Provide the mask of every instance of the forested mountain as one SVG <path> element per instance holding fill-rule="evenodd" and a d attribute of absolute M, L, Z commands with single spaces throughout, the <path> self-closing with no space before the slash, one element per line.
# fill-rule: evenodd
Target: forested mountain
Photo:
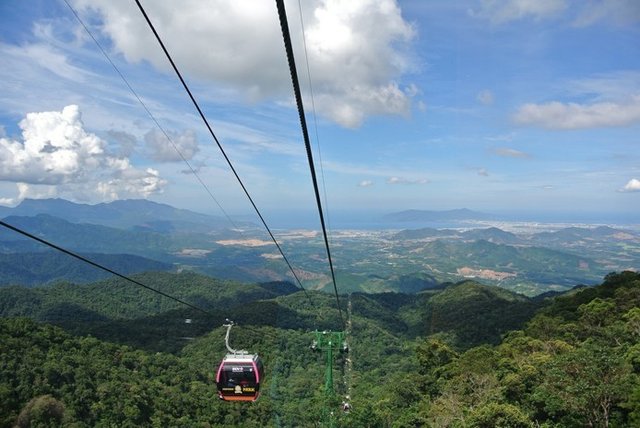
<path fill-rule="evenodd" d="M 228 220 L 221 217 L 202 214 L 187 210 L 175 208 L 171 206 L 141 199 L 120 200 L 92 205 L 76 203 L 62 199 L 26 199 L 14 208 L 0 207 L 0 217 L 15 216 L 35 216 L 41 214 L 62 218 L 73 223 L 84 223 L 100 225 L 123 229 L 130 229 L 135 228 L 161 232 L 180 231 L 193 231 L 204 232 L 223 227 L 230 227 Z"/>
<path fill-rule="evenodd" d="M 31 253 L 0 253 L 0 286 L 15 284 L 32 286 L 63 281 L 86 283 L 108 278 L 113 274 L 95 268 L 86 263 L 58 252 L 50 251 L 42 251 Z M 83 253 L 82 256 L 118 272 L 126 275 L 134 273 L 150 271 L 169 271 L 173 269 L 172 265 L 129 254 L 103 254 Z"/>
<path fill-rule="evenodd" d="M 640 298 L 640 273 L 609 274 L 601 286 L 581 289 L 551 300 L 520 330 L 507 334 L 498 346 L 483 345 L 460 353 L 440 338 L 432 337 L 420 343 L 417 350 L 420 363 L 419 391 L 427 394 L 409 406 L 417 411 L 412 420 L 437 426 L 582 427 L 627 427 L 640 425 Z"/>
<path fill-rule="evenodd" d="M 288 283 L 246 284 L 219 281 L 190 273 L 178 274 L 156 273 L 136 277 L 210 310 L 207 316 L 115 279 L 87 285 L 61 284 L 44 288 L 9 287 L 0 290 L 3 319 L 0 323 L 0 386 L 1 426 L 34 426 L 46 418 L 51 426 L 312 426 L 323 416 L 323 357 L 310 351 L 311 329 L 341 329 L 335 298 L 320 292 L 301 293 Z M 349 361 L 339 356 L 335 364 L 335 389 L 341 397 L 349 391 L 353 408 L 349 414 L 336 411 L 336 426 L 537 427 L 634 426 L 640 423 L 640 273 L 609 274 L 601 286 L 577 289 L 563 296 L 535 301 L 503 290 L 468 281 L 413 295 L 389 293 L 376 295 L 356 294 L 341 297 L 342 308 L 349 322 Z M 232 332 L 232 343 L 262 355 L 268 373 L 261 398 L 252 405 L 219 402 L 211 376 L 224 352 L 224 331 L 220 326 L 226 317 L 235 317 L 239 324 Z M 61 325 L 66 331 L 13 316 L 20 315 Z"/>
<path fill-rule="evenodd" d="M 461 238 L 469 240 L 484 240 L 498 244 L 522 244 L 523 240 L 511 232 L 507 232 L 495 227 L 486 228 L 474 229 L 461 233 Z"/>
<path fill-rule="evenodd" d="M 8 217 L 8 222 L 68 248 L 206 311 L 201 312 L 117 278 L 103 278 L 103 273 L 6 230 L 0 231 L 0 338 L 0 426 L 312 426 L 333 412 L 336 427 L 396 427 L 419 426 L 452 427 L 534 427 L 631 426 L 640 423 L 639 339 L 640 275 L 630 272 L 608 275 L 600 287 L 575 287 L 615 264 L 633 264 L 638 258 L 636 234 L 610 228 L 572 228 L 549 235 L 535 234 L 525 237 L 493 228 L 460 231 L 425 229 L 394 234 L 345 234 L 334 239 L 339 291 L 353 294 L 340 296 L 340 313 L 333 295 L 318 291 L 331 286 L 325 275 L 315 270 L 326 261 L 318 255 L 319 238 L 306 232 L 285 232 L 281 238 L 286 252 L 295 254 L 307 291 L 282 280 L 264 283 L 216 279 L 195 272 L 221 273 L 223 277 L 277 279 L 287 274 L 279 258 L 261 239 L 234 231 L 186 232 L 159 219 L 125 228 L 70 221 L 47 214 Z M 260 400 L 250 406 L 219 402 L 213 378 L 217 365 L 225 353 L 223 324 L 228 317 L 238 323 L 231 338 L 234 345 L 260 354 L 268 368 Z M 334 371 L 336 396 L 328 400 L 323 392 L 325 356 L 309 351 L 314 329 L 337 331 L 346 328 L 350 352 L 336 356 Z M 571 290 L 530 298 L 494 285 L 516 289 L 551 284 Z M 349 413 L 340 412 L 338 403 L 348 395 L 353 408 Z M 463 278 L 479 278 L 495 285 L 486 284 Z M 550 247 L 537 245 L 547 239 Z"/>
<path fill-rule="evenodd" d="M 539 303 L 523 296 L 494 286 L 490 287 L 471 281 L 466 281 L 449 287 L 430 298 L 424 308 L 424 318 L 426 330 L 422 332 L 428 334 L 442 333 L 451 335 L 449 341 L 459 349 L 468 348 L 484 343 L 496 344 L 507 331 L 521 328 L 532 316 L 538 307 Z"/>
<path fill-rule="evenodd" d="M 462 231 L 455 229 L 438 229 L 432 228 L 406 229 L 392 235 L 394 239 L 418 240 L 432 238 L 448 238 L 472 241 L 477 240 L 485 240 L 501 244 L 539 245 L 560 244 L 567 245 L 582 241 L 617 240 L 623 239 L 632 240 L 640 238 L 637 234 L 631 231 L 604 226 L 599 226 L 594 228 L 576 227 L 568 227 L 552 232 L 543 232 L 531 233 L 524 236 L 519 236 L 513 233 L 502 230 L 496 227 L 479 228 Z"/>
<path fill-rule="evenodd" d="M 113 277 L 102 281 L 83 285 L 68 283 L 59 283 L 48 287 L 26 288 L 17 286 L 0 288 L 0 316 L 25 315 L 39 320 L 56 322 L 65 319 L 74 319 L 75 314 L 54 310 L 59 305 L 71 305 L 96 314 L 97 318 L 118 319 L 135 319 L 139 317 L 157 315 L 169 311 L 184 308 L 181 304 L 120 278 Z M 298 290 L 289 283 L 243 284 L 231 281 L 218 280 L 190 272 L 184 272 L 179 274 L 156 272 L 132 275 L 132 278 L 160 291 L 210 310 L 225 308 L 245 302 L 253 302 L 257 300 L 273 298 L 283 294 L 289 294 Z M 22 299 L 17 297 L 28 294 L 32 297 L 23 301 L 39 302 L 28 307 L 21 306 Z"/>
<path fill-rule="evenodd" d="M 56 245 L 73 249 L 74 251 L 100 253 L 126 253 L 161 257 L 173 251 L 178 251 L 186 245 L 201 245 L 212 241 L 200 234 L 190 234 L 186 236 L 175 237 L 162 233 L 146 231 L 133 231 L 92 224 L 81 224 L 71 223 L 63 219 L 45 214 L 40 214 L 33 217 L 7 217 L 5 221 L 32 234 L 45 239 L 54 241 Z M 0 245 L 7 251 L 12 249 L 14 245 L 24 246 L 26 238 L 12 231 L 3 228 L 0 232 Z M 45 248 L 40 243 L 28 241 L 33 251 L 37 251 Z"/>
<path fill-rule="evenodd" d="M 454 271 L 463 266 L 473 269 L 485 269 L 489 268 L 493 271 L 503 273 L 506 279 L 516 274 L 520 280 L 526 279 L 540 283 L 558 282 L 560 275 L 564 284 L 568 285 L 578 283 L 587 277 L 591 277 L 583 266 L 587 266 L 597 271 L 605 270 L 597 261 L 578 255 L 567 252 L 538 247 L 516 246 L 497 244 L 484 240 L 470 242 L 450 241 L 439 240 L 427 243 L 417 250 L 424 258 L 426 262 L 437 261 L 439 268 Z M 465 271 L 461 269 L 460 274 L 464 275 Z M 562 271 L 562 275 L 557 274 Z"/>
<path fill-rule="evenodd" d="M 578 284 L 594 285 L 610 271 L 635 270 L 640 269 L 640 237 L 633 228 L 620 229 L 602 226 L 594 228 L 574 227 L 539 234 L 533 226 L 526 233 L 512 233 L 495 227 L 454 229 L 380 230 L 334 230 L 332 253 L 342 292 L 419 292 L 445 282 L 473 279 L 531 296 L 550 291 L 564 291 Z M 126 261 L 97 255 L 133 255 L 147 259 L 137 271 L 166 269 L 152 263 L 164 263 L 176 270 L 190 270 L 218 278 L 249 282 L 290 279 L 290 272 L 267 233 L 252 227 L 219 228 L 214 218 L 146 201 L 132 200 L 93 205 L 76 204 L 62 200 L 27 200 L 17 207 L 3 211 L 11 214 L 4 220 L 26 231 L 75 252 L 91 254 L 114 263 L 111 268 L 127 267 Z M 275 230 L 275 236 L 284 252 L 290 256 L 305 288 L 331 291 L 333 285 L 326 269 L 326 258 L 320 235 L 315 230 Z M 50 283 L 60 280 L 89 281 L 103 278 L 102 274 L 79 273 L 69 264 L 69 275 L 61 275 L 62 269 L 41 269 L 0 263 L 0 284 L 12 283 L 29 284 L 37 282 Z M 46 247 L 11 230 L 0 227 L 0 253 L 16 260 L 44 251 Z"/>
<path fill-rule="evenodd" d="M 622 238 L 631 240 L 639 238 L 637 234 L 627 230 L 623 230 L 605 226 L 600 226 L 594 228 L 572 227 L 566 228 L 553 232 L 542 232 L 533 235 L 532 240 L 540 243 L 555 244 L 559 243 L 566 244 L 574 244 L 581 241 L 614 240 Z"/>

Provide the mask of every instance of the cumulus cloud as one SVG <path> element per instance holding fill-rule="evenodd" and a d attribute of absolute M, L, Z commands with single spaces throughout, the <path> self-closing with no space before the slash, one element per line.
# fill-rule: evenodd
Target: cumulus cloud
<path fill-rule="evenodd" d="M 500 24 L 521 19 L 530 18 L 537 20 L 554 16 L 561 12 L 567 8 L 567 4 L 566 0 L 481 0 L 479 9 L 470 11 L 471 15 L 479 18 L 488 20 L 495 24 Z"/>
<path fill-rule="evenodd" d="M 513 117 L 514 121 L 519 124 L 537 126 L 549 129 L 562 129 L 566 130 L 590 128 L 623 126 L 640 122 L 640 95 L 635 95 L 624 101 L 617 101 L 599 102 L 590 104 L 564 103 L 556 101 L 543 104 L 526 104 L 520 107 Z"/>
<path fill-rule="evenodd" d="M 414 28 L 404 20 L 396 0 L 314 0 L 303 3 L 308 59 L 311 71 L 315 102 L 318 113 L 344 126 L 356 127 L 370 114 L 407 114 L 416 89 L 413 85 L 402 86 L 398 80 L 413 67 L 408 51 L 410 42 L 416 34 Z M 272 2 L 241 2 L 230 0 L 217 0 L 204 3 L 196 0 L 184 0 L 178 7 L 171 1 L 147 2 L 146 9 L 177 63 L 183 70 L 200 79 L 217 82 L 230 86 L 251 100 L 261 100 L 267 97 L 291 97 L 291 86 L 276 9 Z M 74 4 L 81 12 L 101 21 L 101 30 L 112 40 L 114 48 L 130 62 L 148 61 L 158 69 L 169 70 L 169 66 L 148 28 L 131 2 L 123 0 L 75 0 Z M 288 2 L 292 36 L 299 62 L 303 62 L 301 29 L 297 18 L 297 3 Z"/>
<path fill-rule="evenodd" d="M 479 92 L 476 97 L 477 100 L 484 105 L 491 105 L 494 100 L 494 96 L 493 94 L 490 90 L 486 89 Z"/>
<path fill-rule="evenodd" d="M 401 184 L 408 185 L 425 184 L 429 183 L 427 179 L 409 179 L 401 177 L 393 176 L 394 177 L 389 177 L 387 180 L 387 184 Z"/>
<path fill-rule="evenodd" d="M 620 190 L 623 192 L 640 192 L 640 180 L 638 179 L 633 178 Z"/>
<path fill-rule="evenodd" d="M 114 156 L 106 151 L 107 143 L 95 135 L 84 130 L 79 107 L 75 105 L 69 105 L 60 112 L 56 111 L 29 113 L 19 124 L 22 131 L 22 141 L 5 138 L 0 138 L 0 181 L 13 182 L 17 185 L 18 194 L 16 201 L 29 197 L 47 197 L 63 195 L 82 200 L 92 199 L 109 200 L 131 197 L 147 197 L 152 194 L 161 191 L 166 181 L 160 178 L 158 172 L 150 168 L 143 170 L 135 168 L 127 158 Z"/>
<path fill-rule="evenodd" d="M 370 180 L 363 180 L 357 185 L 360 187 L 369 187 L 374 185 L 374 182 Z"/>
<path fill-rule="evenodd" d="M 198 143 L 196 135 L 194 131 L 188 130 L 182 133 L 167 131 L 168 138 L 162 131 L 155 129 L 151 129 L 144 137 L 146 146 L 150 157 L 154 160 L 160 162 L 173 162 L 185 160 L 191 160 L 195 154 L 199 151 Z"/>
<path fill-rule="evenodd" d="M 127 132 L 114 130 L 109 130 L 107 134 L 110 140 L 115 143 L 118 147 L 118 154 L 123 157 L 128 157 L 133 154 L 135 150 L 138 143 L 137 138 L 133 135 Z"/>
<path fill-rule="evenodd" d="M 531 155 L 527 154 L 527 153 L 510 148 L 497 148 L 493 150 L 494 154 L 495 154 L 502 157 L 519 158 L 525 159 L 531 157 Z"/>

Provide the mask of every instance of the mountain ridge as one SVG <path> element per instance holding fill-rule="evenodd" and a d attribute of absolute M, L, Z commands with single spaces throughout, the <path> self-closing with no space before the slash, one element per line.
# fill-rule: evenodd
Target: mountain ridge
<path fill-rule="evenodd" d="M 0 338 L 2 342 L 0 380 L 6 399 L 0 400 L 0 426 L 12 426 L 23 420 L 68 426 L 153 426 L 271 426 L 275 414 L 282 426 L 314 426 L 323 410 L 323 363 L 319 355 L 308 350 L 316 327 L 341 329 L 333 295 L 311 292 L 310 298 L 286 285 L 279 297 L 269 290 L 279 285 L 225 284 L 191 274 L 153 274 L 164 291 L 185 291 L 184 297 L 217 309 L 210 318 L 156 299 L 115 280 L 87 286 L 83 293 L 73 286 L 57 286 L 59 292 L 46 295 L 49 289 L 0 288 L 0 309 L 7 318 L 0 318 Z M 541 421 L 544 426 L 602 426 L 590 411 L 602 400 L 615 426 L 636 426 L 640 416 L 640 400 L 634 395 L 639 383 L 637 331 L 640 273 L 609 274 L 602 284 L 540 302 L 504 290 L 468 281 L 450 284 L 436 295 L 369 295 L 355 293 L 341 305 L 348 308 L 348 354 L 336 353 L 336 366 L 348 365 L 348 371 L 335 373 L 351 383 L 334 382 L 339 398 L 349 393 L 353 411 L 346 413 L 336 410 L 337 426 L 438 426 L 439 421 L 463 417 L 476 427 L 503 426 L 530 427 Z M 223 319 L 228 312 L 242 319 L 232 332 L 233 342 L 260 356 L 267 370 L 264 383 L 266 393 L 253 406 L 233 407 L 216 399 L 215 368 L 225 354 Z M 123 297 L 128 307 L 119 307 Z"/>
<path fill-rule="evenodd" d="M 0 253 L 0 271 L 2 275 L 0 279 L 0 287 L 10 285 L 41 286 L 63 281 L 86 283 L 108 278 L 111 274 L 62 253 L 49 251 L 26 253 Z M 79 255 L 125 275 L 149 271 L 170 271 L 174 269 L 173 265 L 131 254 L 118 254 L 84 253 Z"/>
<path fill-rule="evenodd" d="M 40 214 L 45 214 L 62 218 L 74 223 L 87 223 L 124 229 L 139 228 L 160 232 L 189 230 L 194 231 L 207 231 L 213 228 L 229 228 L 233 226 L 223 217 L 204 214 L 184 209 L 176 208 L 167 204 L 159 203 L 143 199 L 129 199 L 97 204 L 80 204 L 60 198 L 48 199 L 25 199 L 15 208 L 0 207 L 0 217 L 15 216 L 34 216 Z M 247 222 L 240 222 L 244 225 L 251 225 Z"/>

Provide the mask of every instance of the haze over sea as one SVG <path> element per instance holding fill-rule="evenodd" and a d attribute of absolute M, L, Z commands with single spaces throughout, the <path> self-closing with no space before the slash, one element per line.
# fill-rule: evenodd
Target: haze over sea
<path fill-rule="evenodd" d="M 514 224 L 519 224 L 521 229 L 524 223 L 539 229 L 557 230 L 564 227 L 575 226 L 589 227 L 603 225 L 616 226 L 627 229 L 640 230 L 640 224 L 634 215 L 621 213 L 597 213 L 575 212 L 554 213 L 534 212 L 521 213 L 517 212 L 488 212 L 491 220 L 453 220 L 425 221 L 395 221 L 385 217 L 391 212 L 387 211 L 332 211 L 325 215 L 325 221 L 329 229 L 384 230 L 395 230 L 424 228 L 449 229 L 487 227 L 495 226 L 505 230 L 511 229 Z M 293 229 L 297 228 L 312 229 L 320 229 L 320 221 L 317 213 L 309 211 L 299 211 L 291 212 L 280 211 L 267 213 L 269 223 L 276 229 Z M 255 221 L 251 215 L 239 217 L 244 220 Z"/>

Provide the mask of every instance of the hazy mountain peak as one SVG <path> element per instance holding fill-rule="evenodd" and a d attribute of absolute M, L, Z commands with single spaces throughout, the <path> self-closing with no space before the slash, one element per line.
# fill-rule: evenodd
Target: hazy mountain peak
<path fill-rule="evenodd" d="M 39 214 L 46 214 L 76 223 L 87 223 L 124 229 L 139 228 L 150 230 L 166 231 L 186 229 L 204 232 L 211 229 L 229 227 L 229 222 L 221 217 L 203 214 L 184 209 L 179 209 L 169 205 L 144 199 L 128 199 L 92 205 L 76 203 L 63 199 L 56 198 L 54 199 L 26 199 L 14 208 L 7 208 L 0 211 L 0 216 L 5 217 L 10 215 L 21 216 L 35 216 Z"/>

